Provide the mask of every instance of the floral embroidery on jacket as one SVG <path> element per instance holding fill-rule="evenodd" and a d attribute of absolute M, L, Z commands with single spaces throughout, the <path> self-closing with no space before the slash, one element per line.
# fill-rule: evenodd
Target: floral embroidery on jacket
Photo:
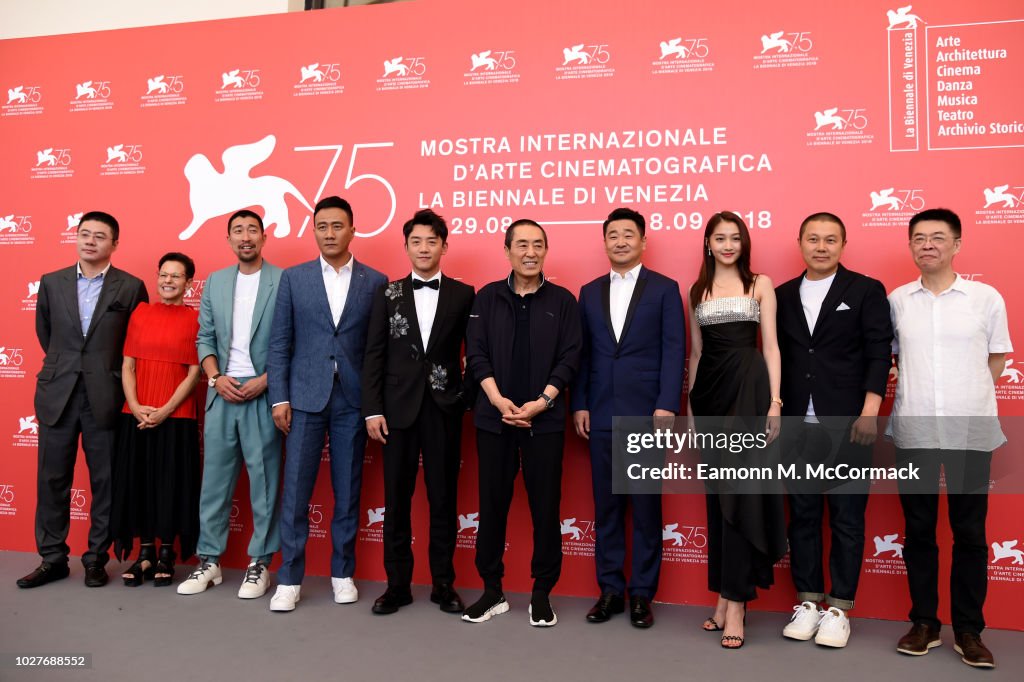
<path fill-rule="evenodd" d="M 392 338 L 397 339 L 408 334 L 409 328 L 409 324 L 407 319 L 398 312 L 396 312 L 393 316 L 389 318 L 390 333 Z"/>
<path fill-rule="evenodd" d="M 385 294 L 388 299 L 392 301 L 402 296 L 403 290 L 403 285 L 402 281 L 395 281 L 388 284 L 385 291 Z"/>
<path fill-rule="evenodd" d="M 433 390 L 443 391 L 447 388 L 448 378 L 448 373 L 446 367 L 431 363 L 430 385 Z"/>

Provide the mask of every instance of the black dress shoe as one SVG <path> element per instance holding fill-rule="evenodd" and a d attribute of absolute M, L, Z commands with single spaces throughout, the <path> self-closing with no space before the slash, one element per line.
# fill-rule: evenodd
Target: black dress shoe
<path fill-rule="evenodd" d="M 602 623 L 607 621 L 614 615 L 624 612 L 624 596 L 611 593 L 601 594 L 601 596 L 597 602 L 586 615 L 586 621 L 593 623 Z"/>
<path fill-rule="evenodd" d="M 430 597 L 432 603 L 439 604 L 441 612 L 452 613 L 461 613 L 465 610 L 465 606 L 461 598 L 451 584 L 445 583 L 434 585 Z"/>
<path fill-rule="evenodd" d="M 411 604 L 413 600 L 411 594 L 408 590 L 404 591 L 389 587 L 381 596 L 376 599 L 371 609 L 373 613 L 380 615 L 386 615 L 396 613 L 400 607 Z"/>
<path fill-rule="evenodd" d="M 630 619 L 631 625 L 640 628 L 650 628 L 654 623 L 654 619 L 650 602 L 647 598 L 643 597 L 631 596 L 630 601 Z"/>
<path fill-rule="evenodd" d="M 93 563 L 85 566 L 85 578 L 84 582 L 87 587 L 101 587 L 106 585 L 108 581 L 108 575 L 103 566 L 97 563 Z"/>
<path fill-rule="evenodd" d="M 32 588 L 41 586 L 54 581 L 69 577 L 69 568 L 67 562 L 55 563 L 50 563 L 43 561 L 40 566 L 29 574 L 17 580 L 17 586 L 20 588 Z"/>

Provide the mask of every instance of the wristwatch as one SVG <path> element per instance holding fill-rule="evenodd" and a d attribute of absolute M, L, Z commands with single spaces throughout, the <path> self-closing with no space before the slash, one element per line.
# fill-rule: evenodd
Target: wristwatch
<path fill-rule="evenodd" d="M 770 403 L 774 403 L 778 404 L 780 408 L 783 407 L 783 402 L 780 398 L 776 397 L 772 397 L 770 401 Z"/>
<path fill-rule="evenodd" d="M 214 388 L 216 383 L 217 379 L 223 375 L 221 373 L 217 373 L 208 379 L 208 385 L 210 388 Z"/>
<path fill-rule="evenodd" d="M 542 392 L 537 398 L 544 400 L 547 410 L 553 409 L 554 405 L 554 400 L 547 395 L 547 394 Z"/>

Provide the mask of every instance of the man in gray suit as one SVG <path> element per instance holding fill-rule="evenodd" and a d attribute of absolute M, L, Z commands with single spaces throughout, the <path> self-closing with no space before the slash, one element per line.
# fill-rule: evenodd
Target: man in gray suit
<path fill-rule="evenodd" d="M 321 254 L 317 259 L 285 270 L 281 279 L 271 335 L 268 363 L 270 397 L 275 425 L 287 436 L 281 511 L 282 563 L 278 572 L 278 587 L 269 607 L 273 611 L 291 611 L 296 607 L 305 570 L 305 547 L 309 530 L 308 507 L 319 469 L 325 434 L 329 434 L 331 479 L 334 495 L 331 572 L 335 603 L 354 603 L 359 597 L 353 581 L 363 455 L 367 436 L 361 411 L 361 372 L 374 291 L 388 282 L 383 274 L 356 261 L 348 248 L 355 232 L 352 210 L 347 201 L 333 195 L 318 202 L 314 212 L 314 233 Z"/>
<path fill-rule="evenodd" d="M 200 507 L 200 534 L 197 549 L 198 563 L 190 576 L 177 587 L 178 594 L 196 594 L 223 580 L 219 560 L 226 548 L 232 499 L 243 460 L 247 469 L 254 529 L 249 544 L 250 563 L 237 597 L 257 598 L 265 594 L 270 582 L 268 567 L 280 544 L 276 511 L 281 461 L 281 437 L 273 422 L 267 396 L 267 354 L 277 292 L 282 270 L 263 259 L 262 250 L 266 240 L 262 218 L 251 210 L 240 210 L 229 218 L 227 240 L 239 262 L 209 275 L 201 300 L 198 353 L 208 384 L 204 433 L 204 465 Z"/>
<path fill-rule="evenodd" d="M 111 468 L 117 417 L 124 403 L 121 375 L 123 345 L 131 313 L 140 302 L 148 302 L 148 294 L 141 280 L 112 266 L 110 260 L 119 240 L 119 224 L 113 216 L 99 211 L 84 214 L 77 229 L 78 264 L 41 277 L 36 314 L 36 333 L 46 358 L 36 380 L 35 409 L 40 424 L 38 455 L 37 504 L 35 524 L 36 544 L 43 561 L 37 569 L 16 581 L 20 588 L 36 587 L 68 576 L 70 509 L 71 490 L 80 435 L 88 466 L 92 496 L 88 550 L 82 556 L 87 587 L 105 586 L 108 578 L 105 569 L 110 544 Z"/>

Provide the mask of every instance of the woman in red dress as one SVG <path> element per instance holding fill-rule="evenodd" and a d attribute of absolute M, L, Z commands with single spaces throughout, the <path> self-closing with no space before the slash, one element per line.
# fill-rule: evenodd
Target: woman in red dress
<path fill-rule="evenodd" d="M 118 433 L 118 443 L 113 464 L 113 489 L 112 532 L 116 557 L 124 561 L 130 554 L 135 537 L 140 539 L 138 559 L 123 573 L 124 585 L 137 586 L 149 578 L 158 587 L 172 582 L 176 555 L 174 549 L 175 537 L 179 538 L 183 557 L 193 555 L 198 533 L 198 499 L 201 479 L 198 432 L 194 391 L 200 370 L 197 355 L 198 313 L 182 303 L 196 271 L 193 261 L 182 253 L 169 253 L 160 258 L 157 288 L 160 302 L 139 305 L 132 315 L 125 340 L 122 380 L 126 400 Z M 154 543 L 160 540 L 159 555 Z"/>

